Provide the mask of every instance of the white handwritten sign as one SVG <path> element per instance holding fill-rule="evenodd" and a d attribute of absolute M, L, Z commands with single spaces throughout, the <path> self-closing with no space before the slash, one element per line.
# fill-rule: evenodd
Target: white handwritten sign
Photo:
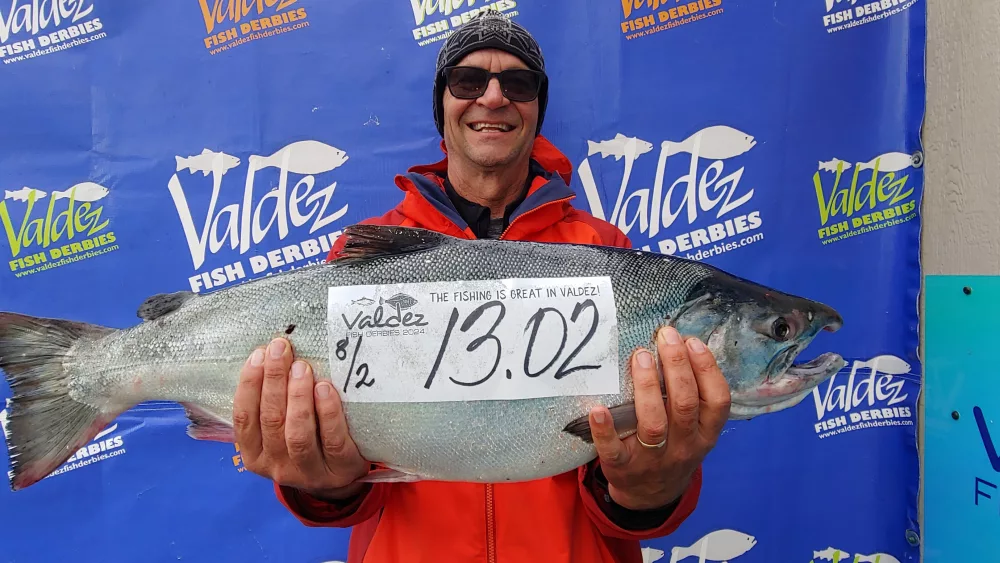
<path fill-rule="evenodd" d="M 609 277 L 570 277 L 331 287 L 329 293 L 330 358 L 333 381 L 347 400 L 357 402 L 410 402 L 504 400 L 561 396 L 612 394 L 620 392 L 618 357 L 618 330 L 615 301 Z"/>

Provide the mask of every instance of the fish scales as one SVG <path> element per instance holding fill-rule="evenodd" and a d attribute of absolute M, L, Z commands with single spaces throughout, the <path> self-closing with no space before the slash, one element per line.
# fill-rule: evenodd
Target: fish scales
<path fill-rule="evenodd" d="M 230 421 L 238 374 L 250 350 L 293 323 L 296 327 L 289 338 L 297 356 L 310 362 L 318 378 L 331 379 L 327 325 L 327 289 L 333 286 L 576 276 L 610 276 L 615 293 L 620 331 L 620 373 L 627 376 L 627 361 L 634 347 L 649 343 L 662 319 L 707 272 L 696 265 L 678 263 L 664 272 L 661 261 L 644 260 L 639 253 L 587 248 L 574 249 L 524 244 L 493 244 L 475 241 L 442 246 L 424 252 L 386 257 L 357 266 L 316 265 L 196 298 L 169 315 L 105 337 L 79 354 L 79 371 L 95 378 L 92 389 L 79 388 L 73 398 L 106 410 L 153 398 L 201 404 L 221 418 Z M 343 405 L 352 436 L 367 459 L 393 460 L 393 464 L 421 474 L 461 480 L 531 479 L 543 472 L 568 470 L 583 463 L 594 454 L 588 445 L 562 431 L 563 426 L 598 404 L 616 405 L 632 401 L 631 378 L 622 377 L 621 394 L 605 396 L 556 397 L 518 400 L 423 403 L 349 403 Z M 670 300 L 662 301 L 662 280 L 671 279 L 673 291 Z M 102 403 L 102 397 L 119 397 L 116 404 Z M 661 302 L 663 309 L 646 309 L 646 304 Z M 413 432 L 413 428 L 436 428 L 433 432 Z M 220 323 L 220 318 L 231 318 L 240 322 Z M 138 390 L 121 396 L 120 389 Z"/>
<path fill-rule="evenodd" d="M 332 287 L 450 281 L 460 291 L 463 281 L 608 276 L 614 293 L 618 334 L 619 388 L 618 393 L 503 400 L 377 403 L 343 401 L 350 432 L 364 457 L 423 479 L 481 482 L 526 481 L 568 471 L 596 457 L 585 419 L 592 405 L 609 406 L 620 431 L 634 431 L 635 418 L 628 361 L 635 347 L 646 345 L 654 354 L 656 329 L 670 323 L 684 334 L 701 337 L 713 351 L 733 394 L 732 418 L 746 418 L 790 407 L 845 364 L 837 354 L 827 353 L 805 364 L 793 365 L 794 356 L 821 330 L 837 330 L 843 321 L 836 311 L 818 302 L 786 294 L 735 277 L 704 264 L 643 251 L 582 245 L 457 239 L 427 231 L 397 227 L 355 226 L 346 228 L 343 260 L 308 266 L 201 295 L 184 292 L 150 297 L 138 310 L 143 322 L 123 330 L 0 312 L 0 365 L 15 393 L 8 413 L 13 489 L 37 483 L 122 412 L 143 401 L 174 401 L 184 404 L 193 423 L 188 435 L 200 439 L 222 439 L 198 434 L 199 409 L 224 429 L 231 428 L 232 403 L 241 369 L 251 350 L 281 335 L 291 340 L 297 357 L 309 361 L 318 379 L 331 380 L 331 335 L 328 330 L 328 290 Z M 385 384 L 393 373 L 371 374 Z"/>

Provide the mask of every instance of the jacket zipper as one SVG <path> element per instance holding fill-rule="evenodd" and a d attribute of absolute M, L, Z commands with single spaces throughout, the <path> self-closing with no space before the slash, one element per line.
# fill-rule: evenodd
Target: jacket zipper
<path fill-rule="evenodd" d="M 487 526 L 486 530 L 487 536 L 487 554 L 489 563 L 496 563 L 497 560 L 496 555 L 495 519 L 493 492 L 493 484 L 486 484 L 486 506 Z"/>
<path fill-rule="evenodd" d="M 570 200 L 574 196 L 570 196 L 545 203 L 526 212 L 514 219 L 500 235 L 499 239 L 503 239 L 514 224 L 522 219 L 526 216 L 550 205 L 566 202 Z"/>

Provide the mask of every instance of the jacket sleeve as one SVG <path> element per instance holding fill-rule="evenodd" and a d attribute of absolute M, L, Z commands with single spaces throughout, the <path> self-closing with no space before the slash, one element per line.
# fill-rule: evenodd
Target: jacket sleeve
<path fill-rule="evenodd" d="M 368 485 L 358 494 L 342 501 L 331 501 L 318 499 L 300 490 L 275 484 L 274 488 L 279 501 L 303 524 L 313 527 L 351 527 L 362 523 L 377 515 L 384 505 L 385 497 L 392 483 L 379 483 Z"/>
<path fill-rule="evenodd" d="M 578 469 L 578 484 L 584 507 L 591 520 L 601 533 L 607 536 L 629 540 L 646 540 L 665 536 L 674 532 L 696 508 L 700 494 L 702 478 L 702 466 L 697 468 L 686 491 L 672 505 L 659 509 L 644 511 L 629 510 L 614 503 L 607 491 L 606 481 L 601 473 L 599 459 Z"/>

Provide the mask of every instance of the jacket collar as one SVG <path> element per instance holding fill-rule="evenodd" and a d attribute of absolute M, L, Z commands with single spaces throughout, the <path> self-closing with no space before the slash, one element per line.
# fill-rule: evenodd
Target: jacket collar
<path fill-rule="evenodd" d="M 566 156 L 542 136 L 536 136 L 531 155 L 531 174 L 534 178 L 529 187 L 523 202 L 517 207 L 511 217 L 511 227 L 517 226 L 524 233 L 542 228 L 563 218 L 570 210 L 568 201 L 576 196 L 569 186 L 572 178 L 572 165 Z M 440 147 L 445 156 L 436 163 L 413 166 L 404 174 L 396 175 L 395 182 L 406 194 L 397 210 L 421 226 L 456 236 L 473 239 L 473 234 L 448 197 L 444 185 L 444 179 L 447 169 L 447 151 L 442 140 Z M 522 216 L 531 213 L 531 221 L 519 220 Z"/>

